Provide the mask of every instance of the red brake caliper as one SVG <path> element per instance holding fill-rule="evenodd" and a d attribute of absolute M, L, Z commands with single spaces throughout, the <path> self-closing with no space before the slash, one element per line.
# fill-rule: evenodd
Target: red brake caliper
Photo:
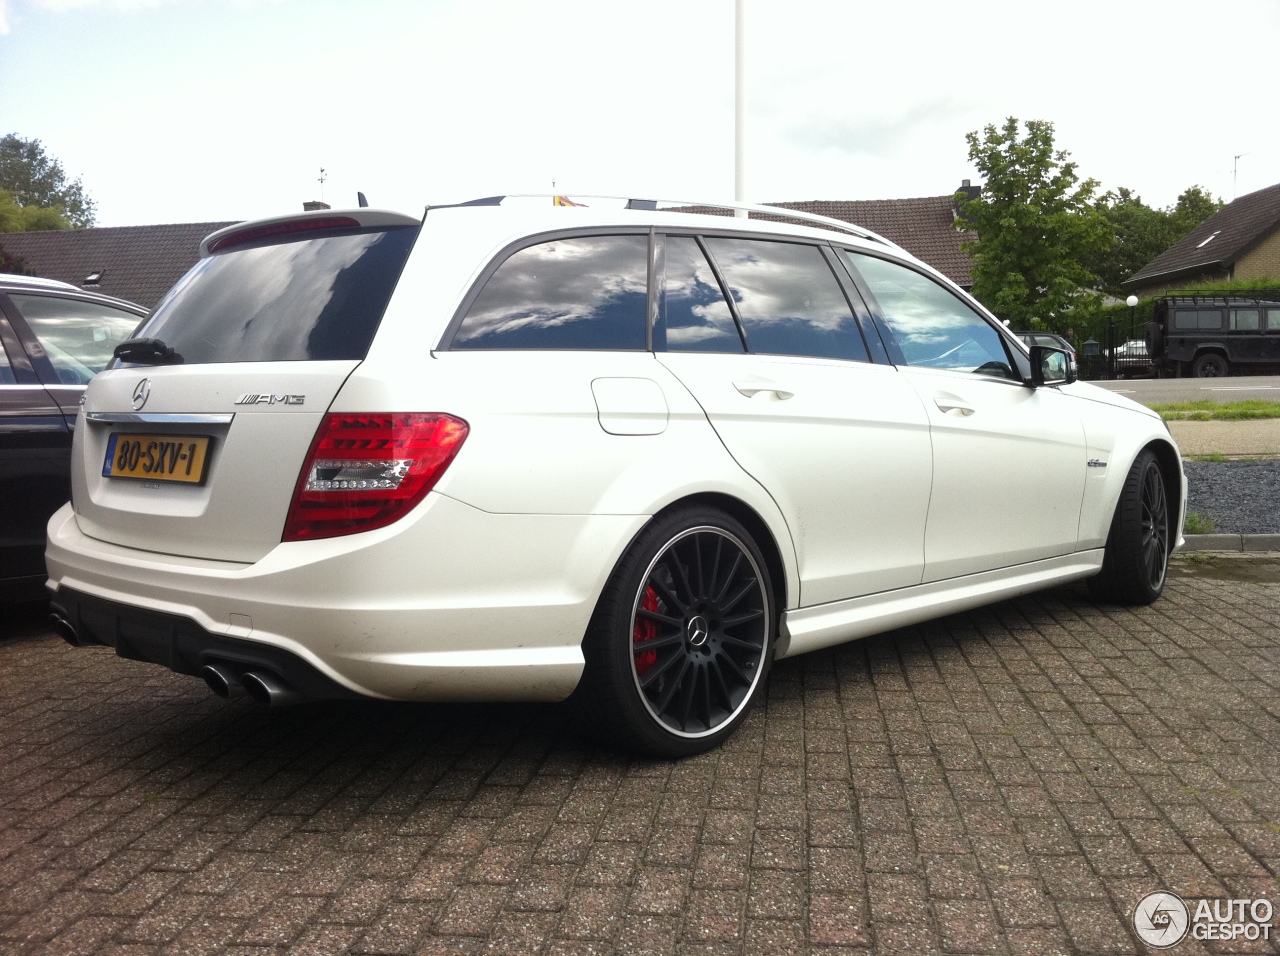
<path fill-rule="evenodd" d="M 634 626 L 633 637 L 636 645 L 652 640 L 657 636 L 657 627 L 656 622 L 649 620 L 642 620 L 637 616 Z M 635 668 L 637 675 L 643 675 L 656 663 L 657 653 L 653 650 L 641 650 L 635 654 Z M 659 601 L 656 593 L 652 586 L 648 586 L 642 598 L 640 606 L 642 609 L 655 612 L 659 610 Z"/>

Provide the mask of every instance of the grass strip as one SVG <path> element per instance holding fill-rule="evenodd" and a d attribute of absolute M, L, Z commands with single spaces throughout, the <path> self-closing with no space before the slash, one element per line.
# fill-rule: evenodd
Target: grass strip
<path fill-rule="evenodd" d="M 1268 400 L 1251 399 L 1228 403 L 1217 403 L 1210 401 L 1197 401 L 1150 405 L 1156 411 L 1167 421 L 1231 421 L 1280 418 L 1280 402 Z"/>

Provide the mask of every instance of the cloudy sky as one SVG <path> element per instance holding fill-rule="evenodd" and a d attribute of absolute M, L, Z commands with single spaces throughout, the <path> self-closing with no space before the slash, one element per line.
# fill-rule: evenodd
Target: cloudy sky
<path fill-rule="evenodd" d="M 733 196 L 734 0 L 0 0 L 0 132 L 40 139 L 97 201 L 99 226 L 238 219 L 296 210 L 309 198 L 350 206 L 361 189 L 373 205 L 416 212 L 423 204 L 514 192 L 556 192 L 717 199 Z M 1280 182 L 1280 125 L 1272 121 L 1278 89 L 1274 50 L 1280 49 L 1280 0 L 1074 0 L 1054 5 L 1025 0 L 748 0 L 748 195 L 755 201 L 894 198 L 948 194 L 975 172 L 968 161 L 964 133 L 1011 116 L 1054 122 L 1058 144 L 1105 189 L 1127 185 L 1152 205 L 1170 205 L 1184 188 L 1196 183 L 1225 199 Z"/>

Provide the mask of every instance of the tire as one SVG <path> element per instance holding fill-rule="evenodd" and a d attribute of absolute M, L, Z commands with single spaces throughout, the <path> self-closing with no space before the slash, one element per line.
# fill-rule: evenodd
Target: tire
<path fill-rule="evenodd" d="M 774 652 L 778 615 L 766 561 L 748 531 L 729 514 L 710 508 L 690 506 L 659 516 L 637 536 L 616 566 L 600 598 L 584 640 L 585 670 L 575 701 L 590 730 L 623 747 L 663 757 L 682 757 L 711 750 L 733 733 L 763 691 Z"/>
<path fill-rule="evenodd" d="M 1192 365 L 1192 376 L 1199 378 L 1225 377 L 1229 375 L 1229 366 L 1227 360 L 1218 353 L 1206 352 L 1196 357 Z"/>
<path fill-rule="evenodd" d="M 1165 587 L 1172 536 L 1170 509 L 1163 476 L 1155 453 L 1145 449 L 1136 459 L 1126 478 L 1110 529 L 1101 573 L 1087 582 L 1095 599 L 1131 606 L 1151 604 L 1159 597 Z"/>

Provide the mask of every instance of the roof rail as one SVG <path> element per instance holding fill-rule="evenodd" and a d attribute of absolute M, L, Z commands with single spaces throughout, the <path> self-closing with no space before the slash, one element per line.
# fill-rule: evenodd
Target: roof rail
<path fill-rule="evenodd" d="M 1156 297 L 1156 301 L 1169 300 L 1177 302 L 1196 304 L 1213 304 L 1226 305 L 1232 303 L 1262 303 L 1274 304 L 1280 297 L 1280 288 L 1273 289 L 1171 291 L 1162 296 Z"/>
<path fill-rule="evenodd" d="M 59 280 L 33 276 L 5 273 L 0 273 L 0 281 L 17 285 L 25 285 L 34 289 L 50 289 L 82 291 L 79 287 L 67 282 Z"/>
<path fill-rule="evenodd" d="M 836 231 L 840 231 L 902 251 L 899 245 L 872 231 L 843 220 L 776 205 L 767 205 L 722 201 L 639 198 L 604 195 L 583 195 L 575 193 L 574 199 L 607 200 L 625 202 L 627 209 L 640 209 L 657 210 L 659 204 L 668 207 L 658 211 L 673 212 L 690 212 L 689 207 L 732 210 L 814 223 Z M 485 197 L 458 203 L 429 205 L 427 209 L 501 205 L 505 199 L 555 199 L 557 194 L 547 193 L 524 193 Z"/>

